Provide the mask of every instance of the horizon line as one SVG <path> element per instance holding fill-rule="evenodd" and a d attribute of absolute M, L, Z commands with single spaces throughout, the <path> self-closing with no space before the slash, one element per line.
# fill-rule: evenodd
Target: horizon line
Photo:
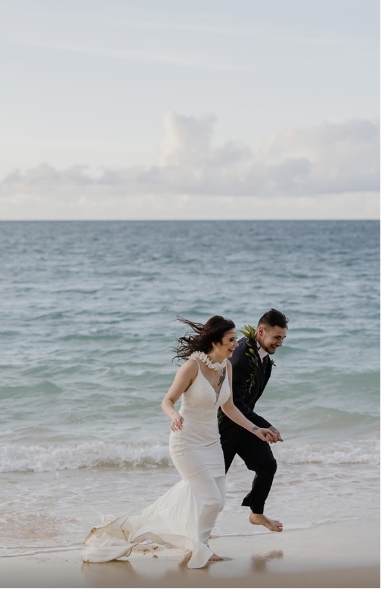
<path fill-rule="evenodd" d="M 73 219 L 53 219 L 0 219 L 0 223 L 17 222 L 88 222 L 218 222 L 222 221 L 233 222 L 290 222 L 359 222 L 369 221 L 374 222 L 380 222 L 380 219 L 367 218 L 349 219 L 342 218 L 328 219 L 321 218 L 313 219 L 309 218 L 303 219 L 241 219 L 196 219 L 126 219 Z"/>

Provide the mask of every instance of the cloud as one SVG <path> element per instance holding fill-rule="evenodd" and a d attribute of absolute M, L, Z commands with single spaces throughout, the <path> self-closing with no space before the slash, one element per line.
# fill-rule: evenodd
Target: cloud
<path fill-rule="evenodd" d="M 136 166 L 113 170 L 104 168 L 95 172 L 84 166 L 75 165 L 60 171 L 45 163 L 24 172 L 18 170 L 5 177 L 0 184 L 0 196 L 4 199 L 35 197 L 66 198 L 69 202 L 78 198 L 96 202 L 113 197 L 117 198 L 163 196 L 170 197 L 188 196 L 251 197 L 257 198 L 320 197 L 330 195 L 373 194 L 379 191 L 379 121 L 355 119 L 337 123 L 323 122 L 312 127 L 283 129 L 268 139 L 255 154 L 248 146 L 230 140 L 221 146 L 212 144 L 216 120 L 213 115 L 198 117 L 185 117 L 169 111 L 164 118 L 164 136 L 160 145 L 157 164 L 150 167 Z"/>
<path fill-rule="evenodd" d="M 137 49 L 138 50 L 131 50 L 109 47 L 69 44 L 45 43 L 37 42 L 20 43 L 21 46 L 29 48 L 45 49 L 55 51 L 84 55 L 98 58 L 98 57 L 115 60 L 120 60 L 137 63 L 146 63 L 160 65 L 170 65 L 178 67 L 193 68 L 203 70 L 232 71 L 246 70 L 244 66 L 224 62 L 208 61 L 200 57 L 189 57 L 185 55 L 174 54 L 173 52 L 153 51 Z"/>
<path fill-rule="evenodd" d="M 268 140 L 262 148 L 261 157 L 268 165 L 278 166 L 283 162 L 304 159 L 310 164 L 299 181 L 306 194 L 319 194 L 364 191 L 379 191 L 379 121 L 371 121 L 355 119 L 349 121 L 333 124 L 325 122 L 310 128 L 284 130 Z"/>

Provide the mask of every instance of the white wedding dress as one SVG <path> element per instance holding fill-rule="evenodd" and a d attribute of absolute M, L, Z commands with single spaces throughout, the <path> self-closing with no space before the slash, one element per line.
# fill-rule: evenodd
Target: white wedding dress
<path fill-rule="evenodd" d="M 199 568 L 205 565 L 213 553 L 208 544 L 210 534 L 219 512 L 223 509 L 225 501 L 225 468 L 217 421 L 217 408 L 228 400 L 230 393 L 229 381 L 226 375 L 218 395 L 212 386 L 202 373 L 198 363 L 198 373 L 196 379 L 182 397 L 181 407 L 179 413 L 184 417 L 183 429 L 170 434 L 170 454 L 173 462 L 182 478 L 177 484 L 137 516 L 125 516 L 93 528 L 86 537 L 82 556 L 83 562 L 104 562 L 128 556 L 134 546 L 146 540 L 171 548 L 180 548 L 192 553 L 187 566 L 191 568 Z"/>

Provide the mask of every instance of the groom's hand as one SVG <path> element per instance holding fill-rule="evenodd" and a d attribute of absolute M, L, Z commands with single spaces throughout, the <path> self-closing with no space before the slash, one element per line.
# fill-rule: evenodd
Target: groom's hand
<path fill-rule="evenodd" d="M 284 442 L 279 431 L 273 426 L 272 425 L 269 429 L 276 435 L 276 441 Z"/>

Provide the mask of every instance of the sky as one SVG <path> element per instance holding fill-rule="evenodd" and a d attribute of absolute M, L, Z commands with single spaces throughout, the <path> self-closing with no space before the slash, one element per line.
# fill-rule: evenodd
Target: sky
<path fill-rule="evenodd" d="M 141 219 L 379 219 L 380 20 L 378 0 L 131 0 L 0 0 L 0 77 L 1 81 L 0 172 L 0 220 Z"/>

